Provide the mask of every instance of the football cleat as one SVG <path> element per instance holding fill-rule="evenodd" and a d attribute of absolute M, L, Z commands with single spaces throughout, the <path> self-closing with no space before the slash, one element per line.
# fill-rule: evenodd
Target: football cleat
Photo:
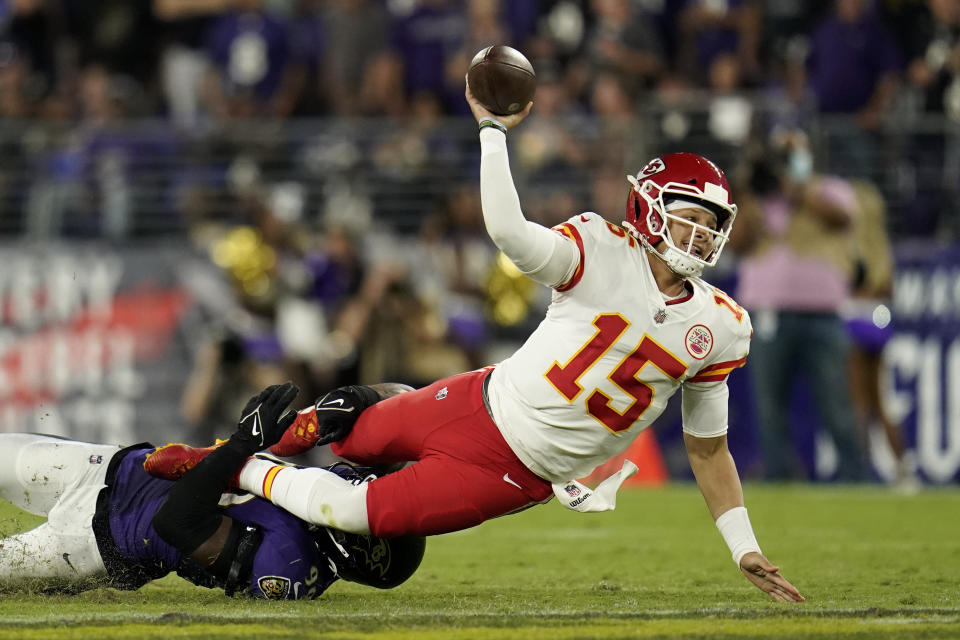
<path fill-rule="evenodd" d="M 177 480 L 185 474 L 214 450 L 227 441 L 218 439 L 214 445 L 206 447 L 194 447 L 181 443 L 171 443 L 158 448 L 146 456 L 143 465 L 146 472 L 152 476 L 170 480 Z M 236 488 L 240 470 L 230 478 L 229 487 Z"/>
<path fill-rule="evenodd" d="M 272 454 L 283 457 L 295 456 L 304 453 L 315 446 L 319 438 L 319 430 L 316 410 L 313 405 L 299 411 L 294 422 L 284 433 L 280 440 L 268 449 Z"/>

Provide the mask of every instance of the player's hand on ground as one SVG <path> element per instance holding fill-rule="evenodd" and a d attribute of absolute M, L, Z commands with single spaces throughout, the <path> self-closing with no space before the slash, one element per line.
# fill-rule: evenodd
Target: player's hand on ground
<path fill-rule="evenodd" d="M 279 441 L 286 430 L 293 422 L 297 414 L 286 408 L 300 390 L 290 382 L 279 385 L 271 385 L 249 400 L 241 413 L 238 427 L 231 440 L 244 444 L 252 453 L 266 448 Z"/>
<path fill-rule="evenodd" d="M 484 118 L 491 118 L 500 122 L 506 126 L 508 130 L 516 126 L 529 115 L 534 102 L 529 102 L 523 110 L 515 114 L 509 115 L 498 115 L 494 114 L 488 110 L 475 98 L 470 90 L 469 84 L 465 82 L 465 97 L 477 122 Z"/>
<path fill-rule="evenodd" d="M 794 586 L 779 573 L 779 567 L 772 565 L 761 553 L 752 552 L 744 555 L 740 562 L 740 568 L 748 580 L 775 600 L 785 602 L 801 602 L 805 599 Z"/>

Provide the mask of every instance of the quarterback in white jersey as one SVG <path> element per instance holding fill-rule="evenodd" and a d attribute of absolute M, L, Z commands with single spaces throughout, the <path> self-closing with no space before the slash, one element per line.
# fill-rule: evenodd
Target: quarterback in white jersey
<path fill-rule="evenodd" d="M 517 455 L 534 473 L 555 483 L 588 475 L 597 466 L 625 450 L 640 432 L 654 423 L 675 391 L 683 387 L 683 431 L 697 437 L 719 437 L 727 431 L 727 372 L 745 363 L 751 331 L 749 316 L 724 293 L 696 277 L 686 279 L 688 287 L 677 299 L 667 300 L 659 290 L 649 264 L 647 251 L 633 236 L 594 213 L 580 214 L 558 228 L 577 246 L 579 256 L 575 276 L 555 291 L 545 319 L 519 350 L 495 368 L 489 384 L 489 399 L 494 420 Z"/>
<path fill-rule="evenodd" d="M 320 525 L 386 538 L 402 535 L 430 535 L 463 529 L 557 496 L 566 507 L 584 512 L 614 508 L 617 488 L 637 468 L 631 463 L 593 489 L 574 481 L 622 450 L 661 413 L 669 397 L 682 387 L 684 440 L 699 489 L 735 561 L 749 581 L 778 601 L 802 601 L 802 596 L 761 553 L 746 511 L 737 470 L 727 448 L 727 375 L 746 361 L 751 331 L 749 316 L 730 297 L 699 279 L 702 269 L 717 262 L 736 214 L 725 176 L 712 162 L 691 153 L 675 153 L 651 160 L 631 181 L 624 226 L 613 225 L 594 213 L 579 214 L 553 230 L 525 220 L 509 168 L 506 132 L 525 118 L 533 104 L 518 114 L 496 118 L 474 99 L 467 86 L 466 97 L 479 124 L 481 148 L 480 188 L 485 226 L 495 244 L 531 279 L 554 289 L 553 300 L 540 327 L 514 355 L 494 367 L 455 376 L 382 400 L 368 387 L 345 387 L 331 392 L 301 412 L 273 453 L 286 456 L 313 445 L 331 443 L 334 454 L 362 464 L 414 462 L 398 471 L 355 485 L 323 469 L 296 468 L 257 458 L 246 463 L 239 477 L 240 487 L 268 499 L 301 518 Z"/>

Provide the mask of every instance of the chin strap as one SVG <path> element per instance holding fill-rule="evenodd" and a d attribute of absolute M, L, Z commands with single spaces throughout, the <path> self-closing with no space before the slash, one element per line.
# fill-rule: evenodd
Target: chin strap
<path fill-rule="evenodd" d="M 664 254 L 657 252 L 662 258 L 667 265 L 674 273 L 683 278 L 698 277 L 702 274 L 704 265 L 694 260 L 690 260 L 683 251 L 668 245 Z"/>
<path fill-rule="evenodd" d="M 684 256 L 682 252 L 675 248 L 668 245 L 666 251 L 671 255 L 666 255 L 657 250 L 642 234 L 637 233 L 629 223 L 624 223 L 630 232 L 642 245 L 647 251 L 655 256 L 662 261 L 673 273 L 682 278 L 699 277 L 702 273 L 703 269 L 703 265 L 695 261 L 684 260 Z"/>

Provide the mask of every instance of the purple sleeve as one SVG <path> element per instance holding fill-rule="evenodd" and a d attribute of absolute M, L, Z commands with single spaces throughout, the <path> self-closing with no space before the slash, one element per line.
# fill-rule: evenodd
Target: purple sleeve
<path fill-rule="evenodd" d="M 225 15 L 218 19 L 213 23 L 208 31 L 205 44 L 208 56 L 214 61 L 216 65 L 222 68 L 226 65 L 229 57 L 229 45 L 235 32 L 233 15 Z"/>
<path fill-rule="evenodd" d="M 390 21 L 388 36 L 389 48 L 399 55 L 403 55 L 407 48 L 406 27 L 408 18 L 395 18 Z"/>

